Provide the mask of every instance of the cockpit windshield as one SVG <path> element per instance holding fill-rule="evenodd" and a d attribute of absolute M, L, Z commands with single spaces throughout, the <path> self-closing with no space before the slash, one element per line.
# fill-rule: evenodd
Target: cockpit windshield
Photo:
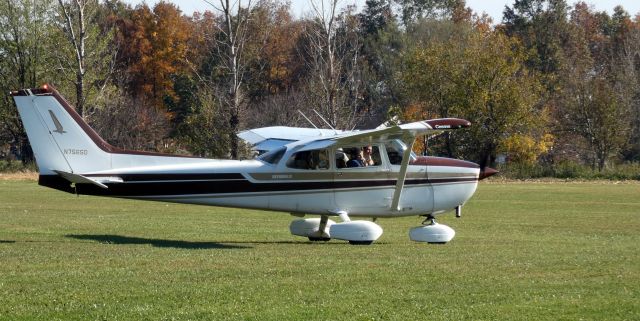
<path fill-rule="evenodd" d="M 279 162 L 285 153 L 287 149 L 286 147 L 282 147 L 266 153 L 258 157 L 258 159 L 264 162 L 275 165 Z"/>

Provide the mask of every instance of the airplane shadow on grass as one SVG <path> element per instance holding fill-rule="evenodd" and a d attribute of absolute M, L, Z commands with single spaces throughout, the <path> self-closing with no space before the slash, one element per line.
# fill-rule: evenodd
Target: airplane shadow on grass
<path fill-rule="evenodd" d="M 80 235 L 71 234 L 65 236 L 67 237 L 82 240 L 89 240 L 107 244 L 128 244 L 126 245 L 137 244 L 141 245 L 148 244 L 157 247 L 187 249 L 243 249 L 250 248 L 246 246 L 226 244 L 215 242 L 199 242 L 175 240 L 157 239 L 135 237 L 116 235 L 88 235 L 84 234 Z"/>

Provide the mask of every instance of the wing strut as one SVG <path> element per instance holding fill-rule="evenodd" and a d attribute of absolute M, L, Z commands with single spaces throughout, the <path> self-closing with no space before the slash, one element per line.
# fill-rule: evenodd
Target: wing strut
<path fill-rule="evenodd" d="M 416 136 L 411 135 L 403 137 L 403 141 L 407 147 L 404 151 L 403 154 L 401 166 L 399 172 L 391 207 L 392 210 L 400 211 L 401 210 L 399 202 L 402 192 L 406 178 L 407 171 L 411 153 Z"/>

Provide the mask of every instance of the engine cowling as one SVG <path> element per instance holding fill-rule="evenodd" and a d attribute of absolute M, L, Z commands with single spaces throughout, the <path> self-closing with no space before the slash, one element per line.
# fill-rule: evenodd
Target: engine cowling
<path fill-rule="evenodd" d="M 446 225 L 435 223 L 430 225 L 424 226 L 415 227 L 410 230 L 409 235 L 411 240 L 419 242 L 424 242 L 436 244 L 443 244 L 448 242 L 455 236 L 455 232 L 453 229 Z"/>
<path fill-rule="evenodd" d="M 333 224 L 330 229 L 331 238 L 346 240 L 353 244 L 370 244 L 381 236 L 383 232 L 382 228 L 374 222 L 358 220 L 360 221 L 352 221 Z"/>

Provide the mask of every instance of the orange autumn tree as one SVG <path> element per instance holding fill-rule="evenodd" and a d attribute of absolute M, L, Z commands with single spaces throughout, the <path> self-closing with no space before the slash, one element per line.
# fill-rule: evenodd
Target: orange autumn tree
<path fill-rule="evenodd" d="M 141 97 L 157 108 L 166 110 L 165 99 L 177 100 L 177 97 L 173 87 L 174 83 L 172 77 L 188 70 L 189 38 L 193 27 L 189 19 L 182 15 L 181 11 L 173 4 L 161 2 L 154 6 L 152 11 L 145 3 L 136 7 L 128 18 L 121 18 L 118 22 L 119 29 L 118 36 L 121 50 L 118 61 L 126 67 L 127 81 L 127 87 L 135 97 Z"/>
<path fill-rule="evenodd" d="M 269 15 L 263 19 L 272 26 L 264 46 L 261 59 L 265 65 L 266 76 L 265 83 L 267 90 L 270 94 L 276 94 L 284 92 L 291 88 L 294 84 L 296 76 L 304 67 L 304 63 L 297 58 L 297 50 L 296 45 L 300 37 L 303 30 L 301 23 L 294 21 L 289 10 L 289 4 L 275 7 L 270 10 L 262 10 Z"/>
<path fill-rule="evenodd" d="M 414 102 L 405 107 L 402 113 L 402 119 L 406 122 L 411 122 L 424 120 L 438 117 L 433 113 L 428 111 L 422 103 Z M 413 151 L 420 155 L 426 155 L 428 151 L 428 136 L 424 136 L 417 138 L 413 146 Z"/>

